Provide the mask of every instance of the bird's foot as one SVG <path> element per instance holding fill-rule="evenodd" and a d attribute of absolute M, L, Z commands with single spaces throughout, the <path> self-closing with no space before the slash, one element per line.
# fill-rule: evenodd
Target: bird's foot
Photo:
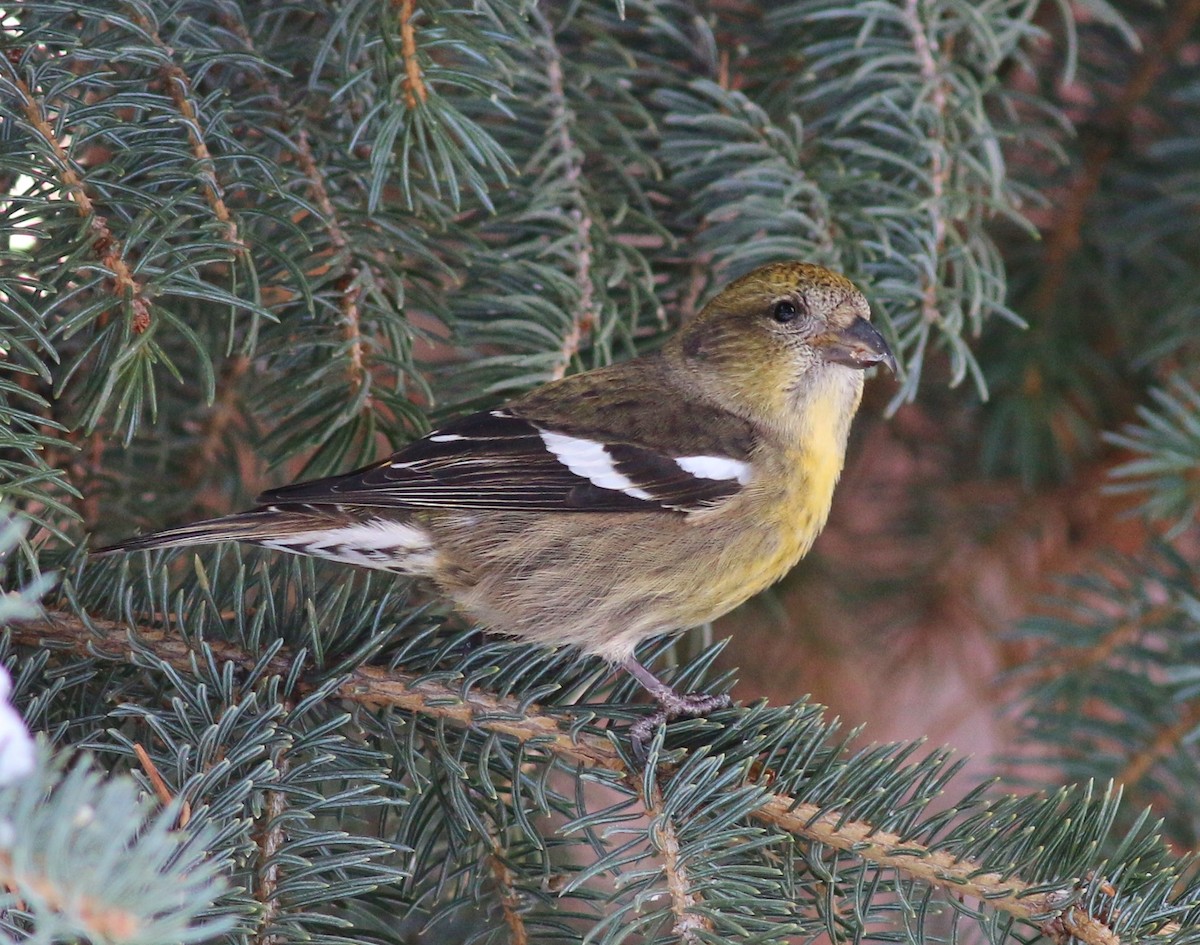
<path fill-rule="evenodd" d="M 731 706 L 731 698 L 726 694 L 689 693 L 681 694 L 668 688 L 653 692 L 660 708 L 654 713 L 634 723 L 629 734 L 634 757 L 641 763 L 647 756 L 647 745 L 658 727 L 677 718 L 703 716 L 714 710 Z"/>

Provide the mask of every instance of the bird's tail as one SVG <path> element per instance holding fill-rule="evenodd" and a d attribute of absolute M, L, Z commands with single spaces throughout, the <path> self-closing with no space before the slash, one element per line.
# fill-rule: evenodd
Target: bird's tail
<path fill-rule="evenodd" d="M 396 573 L 426 575 L 431 574 L 438 561 L 431 537 L 425 528 L 395 510 L 377 510 L 374 514 L 348 510 L 340 506 L 318 506 L 307 504 L 263 506 L 249 511 L 138 536 L 94 551 L 96 555 L 234 540 L 251 543 L 288 553 L 312 556 Z"/>
<path fill-rule="evenodd" d="M 122 552 L 211 543 L 230 540 L 256 542 L 276 538 L 290 524 L 279 510 L 271 508 L 260 508 L 236 514 L 202 521 L 133 537 L 111 545 L 95 549 L 91 555 L 98 556 Z"/>

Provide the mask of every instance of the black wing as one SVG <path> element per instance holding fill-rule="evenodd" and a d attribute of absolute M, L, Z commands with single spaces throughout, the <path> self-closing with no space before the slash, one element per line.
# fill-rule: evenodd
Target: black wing
<path fill-rule="evenodd" d="M 660 511 L 687 512 L 709 507 L 738 493 L 750 481 L 751 467 L 747 459 L 721 455 L 670 456 L 658 450 L 625 442 L 607 442 L 594 436 L 576 435 L 518 416 L 508 409 L 468 415 L 410 444 L 385 461 L 339 476 L 292 485 L 264 493 L 257 500 L 266 505 L 281 503 L 340 504 L 374 507 L 434 508 L 470 510 L 581 511 Z"/>

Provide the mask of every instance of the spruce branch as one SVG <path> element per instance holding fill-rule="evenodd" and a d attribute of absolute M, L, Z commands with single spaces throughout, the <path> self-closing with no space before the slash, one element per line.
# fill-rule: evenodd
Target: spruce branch
<path fill-rule="evenodd" d="M 543 32 L 539 42 L 545 57 L 551 124 L 562 164 L 561 178 L 568 204 L 567 215 L 573 228 L 571 255 L 574 263 L 572 275 L 578 295 L 572 315 L 571 327 L 565 336 L 550 375 L 554 379 L 562 378 L 598 322 L 592 273 L 592 262 L 595 252 L 591 236 L 592 220 L 587 201 L 582 193 L 583 157 L 581 149 L 574 142 L 571 128 L 576 118 L 567 101 L 561 51 L 556 43 L 553 26 L 541 11 L 532 6 L 531 13 Z"/>
<path fill-rule="evenodd" d="M 320 220 L 330 244 L 335 263 L 342 273 L 335 284 L 339 294 L 338 306 L 342 317 L 343 335 L 349 346 L 347 359 L 348 381 L 352 397 L 368 384 L 369 373 L 365 363 L 364 342 L 361 325 L 361 298 L 364 290 L 363 269 L 356 262 L 345 227 L 331 198 L 325 174 L 316 158 L 309 135 L 302 118 L 293 119 L 278 86 L 259 74 L 253 80 L 265 96 L 272 110 L 277 116 L 277 127 L 292 143 L 296 160 L 308 183 L 309 196 L 320 212 Z M 240 18 L 225 16 L 224 23 L 239 39 L 247 51 L 257 55 L 253 39 Z M 371 400 L 369 394 L 362 403 L 363 410 L 371 410 Z"/>
<path fill-rule="evenodd" d="M 205 827 L 185 833 L 176 829 L 177 808 L 158 810 L 128 777 L 105 777 L 86 756 L 68 762 L 68 753 L 41 752 L 34 770 L 0 789 L 0 937 L 7 941 L 67 942 L 84 940 L 105 945 L 136 945 L 167 941 L 190 945 L 210 941 L 233 926 L 230 916 L 214 916 L 210 907 L 227 888 L 219 874 L 230 866 L 222 851 L 212 849 L 213 833 Z"/>
<path fill-rule="evenodd" d="M 665 810 L 661 789 L 656 783 L 646 806 L 646 813 L 652 823 L 652 840 L 662 857 L 664 874 L 671 901 L 671 908 L 676 918 L 672 931 L 684 945 L 693 945 L 697 941 L 696 932 L 700 930 L 712 930 L 712 921 L 692 910 L 701 902 L 701 897 L 691 890 L 692 885 L 687 868 L 680 855 L 681 847 L 675 824 Z"/>
<path fill-rule="evenodd" d="M 508 928 L 510 945 L 529 945 L 529 936 L 521 909 L 521 897 L 516 888 L 516 876 L 505 860 L 506 852 L 500 836 L 498 826 L 493 819 L 488 818 L 490 829 L 488 839 L 490 846 L 490 852 L 486 857 L 487 863 L 498 890 L 500 903 L 505 923 Z"/>
<path fill-rule="evenodd" d="M 98 212 L 82 178 L 75 168 L 63 144 L 58 138 L 46 116 L 48 109 L 47 103 L 34 94 L 26 82 L 14 72 L 7 75 L 7 81 L 15 91 L 29 125 L 53 156 L 59 182 L 87 225 L 90 235 L 90 250 L 109 275 L 108 281 L 117 306 L 121 305 L 128 299 L 132 318 L 130 327 L 135 334 L 142 334 L 150 327 L 152 310 L 143 288 L 124 259 L 124 246 L 110 228 L 106 219 Z M 99 316 L 102 325 L 107 322 L 108 310 Z"/>
<path fill-rule="evenodd" d="M 265 793 L 261 817 L 261 830 L 257 839 L 259 848 L 259 873 L 255 893 L 261 907 L 261 912 L 258 918 L 258 932 L 255 938 L 257 945 L 277 945 L 282 939 L 270 930 L 280 908 L 278 889 L 280 877 L 280 860 L 278 855 L 286 840 L 284 820 L 288 807 L 287 798 L 283 791 L 268 789 Z M 286 757 L 274 759 L 273 766 L 277 773 L 277 780 L 282 781 L 286 778 L 290 764 Z"/>
<path fill-rule="evenodd" d="M 0 462 L 10 500 L 32 511 L 40 531 L 4 563 L 19 588 L 46 536 L 79 534 L 58 484 L 86 483 L 85 525 L 126 532 L 125 519 L 181 519 L 181 503 L 227 503 L 245 487 L 230 470 L 202 494 L 252 420 L 270 464 L 310 459 L 309 475 L 345 468 L 440 415 L 634 352 L 670 311 L 693 311 L 723 274 L 793 255 L 829 263 L 865 286 L 909 372 L 902 400 L 926 377 L 995 371 L 996 407 L 1016 409 L 994 447 L 1018 460 L 1039 451 L 1039 417 L 1065 441 L 1115 422 L 1081 380 L 1089 370 L 1129 376 L 1125 412 L 1148 375 L 1161 379 L 1194 361 L 1196 94 L 1187 67 L 1200 4 L 1061 4 L 1067 46 L 1082 38 L 1078 78 L 1054 101 L 1053 4 L 927 0 L 730 2 L 588 0 L 561 10 L 505 0 L 346 0 L 306 3 L 32 0 L 9 11 L 10 52 L 0 70 L 9 148 L 0 150 L 0 220 L 18 238 L 0 241 Z M 90 751 L 133 775 L 127 794 L 158 817 L 162 854 L 188 849 L 174 874 L 132 848 L 107 847 L 118 870 L 75 869 L 66 854 L 39 865 L 45 844 L 19 813 L 0 816 L 0 864 L 52 883 L 50 908 L 38 887 L 0 894 L 0 937 L 103 941 L 106 929 L 54 908 L 73 889 L 87 914 L 115 907 L 140 920 L 138 942 L 225 939 L 256 945 L 396 945 L 411 938 L 571 941 L 591 921 L 590 942 L 851 939 L 1185 945 L 1200 926 L 1195 864 L 1163 847 L 1195 848 L 1200 676 L 1195 569 L 1148 574 L 1135 587 L 1079 575 L 1081 594 L 1025 634 L 1046 641 L 1022 723 L 1044 780 L 1056 756 L 1071 783 L 1127 782 L 1124 802 L 1086 790 L 997 798 L 983 785 L 950 809 L 937 799 L 958 765 L 916 745 L 850 749 L 814 704 L 753 705 L 670 725 L 648 771 L 632 769 L 623 728 L 647 709 L 629 680 L 610 681 L 601 662 L 448 630 L 390 579 L 327 580 L 320 564 L 217 561 L 72 570 L 56 607 L 0 639 L 27 721 L 70 752 Z M 1151 492 L 1145 510 L 1194 523 L 1197 409 L 1182 388 L 1112 443 L 1133 453 L 1120 484 Z M 1034 555 L 1061 568 L 1099 541 L 1090 470 L 993 530 L 986 510 L 951 544 L 1056 532 Z M 939 430 L 903 459 L 910 471 L 954 450 L 945 473 L 966 476 L 974 436 L 949 398 L 934 406 Z M 994 354 L 1007 299 L 1033 317 L 1034 362 Z M 154 926 L 162 878 L 210 926 Z M 1047 184 L 1071 134 L 1064 112 L 1084 114 L 1100 132 Z M 675 684 L 722 688 L 708 652 L 673 670 Z M 131 822 L 84 792 L 101 836 Z M 77 802 L 46 818 L 48 832 L 73 833 Z M 1042 219 L 1049 248 L 1029 248 L 1015 229 Z M 1020 588 L 983 620 L 993 626 L 1028 599 Z M 1025 373 L 1023 363 L 1045 368 L 1025 400 L 1011 395 Z M 931 554 L 935 579 L 978 569 Z M 1166 819 L 1128 830 L 1145 799 Z M 204 890 L 190 880 L 207 866 L 227 879 Z M 128 427 L 124 453 L 105 433 Z"/>
<path fill-rule="evenodd" d="M 1061 675 L 1061 665 L 1070 665 L 1074 673 L 1083 673 L 1092 668 L 1107 664 L 1114 654 L 1136 640 L 1146 627 L 1160 623 L 1173 614 L 1176 608 L 1169 604 L 1160 604 L 1129 619 L 1121 621 L 1083 652 L 1072 646 L 1064 646 L 1041 667 L 1028 674 L 1025 685 L 1027 689 L 1049 681 Z M 1117 778 L 1122 783 L 1131 783 L 1125 778 Z"/>
<path fill-rule="evenodd" d="M 1111 470 L 1112 481 L 1107 490 L 1112 493 L 1143 493 L 1141 508 L 1150 518 L 1171 522 L 1168 537 L 1179 535 L 1194 521 L 1200 509 L 1200 393 L 1187 373 L 1172 374 L 1166 387 L 1150 389 L 1150 403 L 1139 406 L 1136 411 L 1139 422 L 1126 424 L 1120 432 L 1105 434 L 1104 439 L 1113 446 L 1133 453 L 1132 457 Z"/>
<path fill-rule="evenodd" d="M 1058 221 L 1047 238 L 1043 258 L 1042 275 L 1031 296 L 1031 303 L 1035 310 L 1048 311 L 1055 305 L 1069 270 L 1068 263 L 1083 242 L 1081 234 L 1089 203 L 1098 190 L 1108 164 L 1117 153 L 1124 129 L 1129 125 L 1135 111 L 1150 93 L 1168 65 L 1190 37 L 1200 17 L 1200 0 L 1185 0 L 1171 8 L 1169 21 L 1156 43 L 1147 45 L 1126 84 L 1107 113 L 1098 123 L 1102 132 L 1084 155 L 1082 166 L 1062 199 Z"/>
<path fill-rule="evenodd" d="M 1135 803 L 1144 802 L 1167 820 L 1163 831 L 1179 846 L 1193 845 L 1189 806 L 1175 802 L 1172 793 L 1195 777 L 1198 759 L 1191 737 L 1200 721 L 1200 701 L 1197 697 L 1195 571 L 1188 552 L 1164 542 L 1153 542 L 1136 558 L 1103 556 L 1063 580 L 1053 600 L 1021 625 L 1022 636 L 1034 645 L 1033 664 L 1022 675 L 1021 738 L 1052 748 L 1054 752 L 1038 751 L 1040 763 L 1054 759 L 1070 779 L 1109 780 L 1123 786 Z"/>
<path fill-rule="evenodd" d="M 944 156 L 947 149 L 943 133 L 948 104 L 946 84 L 937 61 L 937 39 L 926 27 L 921 17 L 921 0 L 905 0 L 903 19 L 909 31 L 922 79 L 926 82 L 933 113 L 934 128 L 930 134 L 928 185 L 930 193 L 928 207 L 933 243 L 931 256 L 932 266 L 921 275 L 922 318 L 928 323 L 938 323 L 941 319 L 938 303 L 940 281 L 938 277 L 938 261 L 942 258 L 946 242 L 947 224 L 943 206 L 948 176 L 948 172 Z"/>
<path fill-rule="evenodd" d="M 1196 700 L 1184 709 L 1177 720 L 1171 724 L 1163 727 L 1155 734 L 1149 745 L 1131 756 L 1115 779 L 1116 783 L 1122 785 L 1134 785 L 1140 782 L 1149 772 L 1154 765 L 1174 752 L 1179 750 L 1185 739 L 1192 735 L 1200 724 L 1200 700 Z"/>
<path fill-rule="evenodd" d="M 160 54 L 159 72 L 170 97 L 182 117 L 192 152 L 196 159 L 197 174 L 202 182 L 205 197 L 215 217 L 225 227 L 225 238 L 238 254 L 246 253 L 247 248 L 238 234 L 238 227 L 225 202 L 223 190 L 217 176 L 215 163 L 204 138 L 190 78 L 185 71 L 174 62 L 175 51 L 164 42 L 155 24 L 135 8 L 129 17 Z"/>
<path fill-rule="evenodd" d="M 339 295 L 339 304 L 343 327 L 343 336 L 349 345 L 347 362 L 351 395 L 355 397 L 366 384 L 369 374 L 365 364 L 363 336 L 361 327 L 360 302 L 363 290 L 360 270 L 352 270 L 346 272 L 336 284 Z M 369 393 L 362 402 L 362 409 L 369 410 L 371 406 Z"/>
<path fill-rule="evenodd" d="M 973 860 L 899 834 L 780 793 L 767 793 L 749 813 L 754 820 L 803 840 L 847 853 L 863 862 L 944 891 L 955 897 L 969 897 L 1019 920 L 1038 926 L 1053 921 L 1084 945 L 1122 945 L 1106 916 L 1092 914 L 1071 899 L 1070 890 L 1025 880 L 1008 871 L 988 870 Z M 371 708 L 394 708 L 456 725 L 512 737 L 527 746 L 584 768 L 607 769 L 637 790 L 641 781 L 610 740 L 575 731 L 536 705 L 429 680 L 401 671 L 362 665 L 350 671 L 330 696 Z M 186 673 L 208 658 L 168 629 L 81 617 L 64 611 L 50 611 L 40 620 L 18 622 L 7 630 L 14 643 L 26 646 L 64 647 L 74 653 L 130 661 L 139 650 L 149 650 L 158 659 Z M 289 676 L 294 660 L 283 650 L 267 662 L 226 641 L 206 641 L 203 646 L 214 658 L 246 668 L 256 666 L 263 675 Z M 1165 941 L 1180 930 L 1175 922 L 1158 928 L 1153 938 Z M 679 891 L 686 897 L 686 881 Z M 301 679 L 298 690 L 307 688 Z"/>
<path fill-rule="evenodd" d="M 472 690 L 464 695 L 456 687 L 418 683 L 416 676 L 364 665 L 353 670 L 334 691 L 334 697 L 372 708 L 393 708 L 441 719 L 461 727 L 475 725 L 562 756 L 584 766 L 625 772 L 625 765 L 618 752 L 605 740 L 573 735 L 550 715 L 534 705 L 524 709 L 515 701 Z M 156 658 L 184 672 L 193 670 L 200 655 L 172 631 L 146 625 L 131 627 L 121 622 L 90 617 L 85 621 L 67 611 L 47 610 L 43 620 L 18 622 L 7 628 L 15 643 L 34 647 L 52 640 L 83 656 L 92 654 L 115 660 L 130 660 L 140 647 L 151 650 Z M 247 669 L 261 665 L 263 674 L 286 676 L 293 670 L 293 659 L 283 652 L 267 662 L 235 645 L 217 640 L 204 643 L 215 659 Z"/>
<path fill-rule="evenodd" d="M 137 939 L 142 930 L 140 917 L 128 911 L 80 894 L 76 890 L 65 888 L 50 875 L 31 869 L 18 869 L 7 852 L 0 851 L 0 887 L 14 891 L 27 891 L 26 894 L 37 898 L 51 911 L 73 915 L 92 941 L 119 943 Z"/>

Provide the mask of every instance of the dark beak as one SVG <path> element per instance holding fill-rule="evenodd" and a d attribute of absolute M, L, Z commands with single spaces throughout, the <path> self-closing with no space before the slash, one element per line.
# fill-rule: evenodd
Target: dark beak
<path fill-rule="evenodd" d="M 858 316 L 849 327 L 827 335 L 820 350 L 825 361 L 860 369 L 865 369 L 876 364 L 885 364 L 894 375 L 897 370 L 897 364 L 889 345 L 877 329 L 866 319 Z"/>

